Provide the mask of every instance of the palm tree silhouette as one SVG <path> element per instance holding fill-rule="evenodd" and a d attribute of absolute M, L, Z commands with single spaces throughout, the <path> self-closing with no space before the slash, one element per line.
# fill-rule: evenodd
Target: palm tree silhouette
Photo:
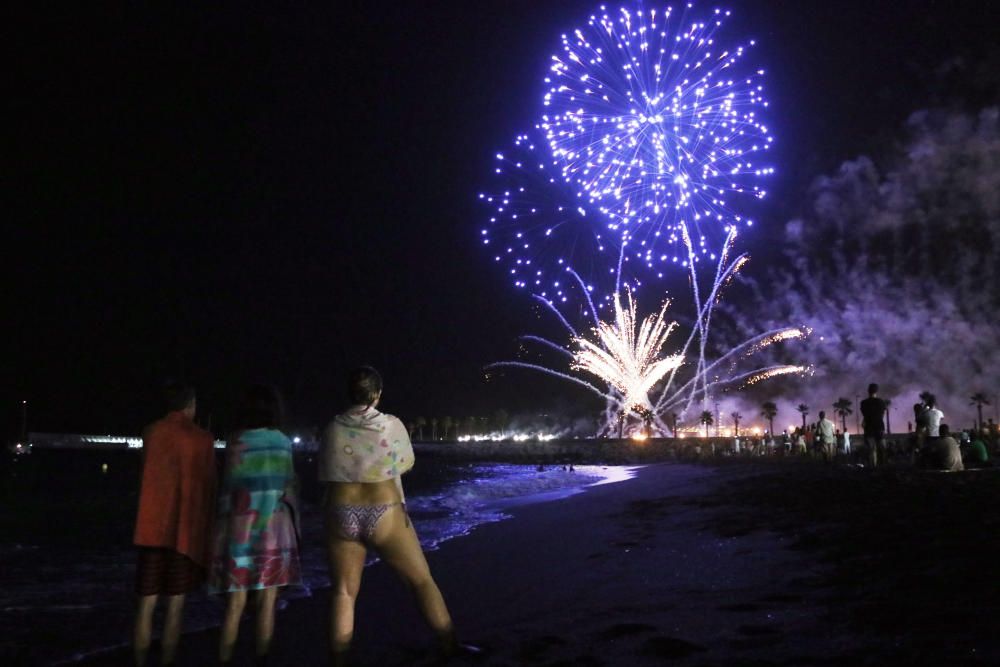
<path fill-rule="evenodd" d="M 774 432 L 773 421 L 778 412 L 776 404 L 770 401 L 768 401 L 761 404 L 762 409 L 761 416 L 768 420 L 769 424 L 769 434 L 773 437 Z"/>
<path fill-rule="evenodd" d="M 713 417 L 711 411 L 706 410 L 701 413 L 700 418 L 700 423 L 704 424 L 705 433 L 705 437 L 708 438 L 708 426 L 713 425 Z"/>
<path fill-rule="evenodd" d="M 806 428 L 806 418 L 809 413 L 809 406 L 801 402 L 796 408 L 802 415 L 802 431 L 805 432 Z"/>
<path fill-rule="evenodd" d="M 885 411 L 886 433 L 891 435 L 890 414 L 890 407 L 892 400 L 887 398 L 883 400 L 886 409 Z"/>
<path fill-rule="evenodd" d="M 453 420 L 450 416 L 446 416 L 441 418 L 441 425 L 443 432 L 443 439 L 446 440 L 448 439 L 448 434 L 452 431 L 454 424 Z"/>
<path fill-rule="evenodd" d="M 978 392 L 970 397 L 971 402 L 970 405 L 976 405 L 978 414 L 979 428 L 981 431 L 983 427 L 982 405 L 990 405 L 990 402 L 987 397 L 983 392 Z"/>
<path fill-rule="evenodd" d="M 426 425 L 426 420 L 423 416 L 418 416 L 415 420 L 415 424 L 417 431 L 417 439 L 422 442 L 424 438 L 423 433 L 423 429 Z"/>
<path fill-rule="evenodd" d="M 739 437 L 739 425 L 741 418 L 742 420 L 742 415 L 737 411 L 730 414 L 734 422 L 734 433 L 735 437 Z"/>
<path fill-rule="evenodd" d="M 843 432 L 847 432 L 846 425 L 846 416 L 852 414 L 852 402 L 849 398 L 840 397 L 833 405 L 836 412 L 842 419 L 842 428 Z"/>

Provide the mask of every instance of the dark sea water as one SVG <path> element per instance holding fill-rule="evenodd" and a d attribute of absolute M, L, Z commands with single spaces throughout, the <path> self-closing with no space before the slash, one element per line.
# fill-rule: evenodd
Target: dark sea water
<path fill-rule="evenodd" d="M 134 597 L 135 554 L 130 542 L 138 488 L 139 462 L 135 451 L 37 451 L 29 456 L 5 460 L 0 481 L 0 527 L 0 664 L 65 664 L 128 641 Z M 590 485 L 628 479 L 629 467 L 577 466 L 573 472 L 553 465 L 540 471 L 529 464 L 457 463 L 425 458 L 404 479 L 408 509 L 424 548 L 431 550 L 447 540 L 461 537 L 481 524 L 503 520 L 511 506 L 558 499 Z M 301 556 L 305 586 L 285 591 L 280 605 L 326 588 L 328 583 L 313 455 L 300 454 L 296 462 L 301 482 L 303 539 Z M 218 625 L 223 609 L 223 599 L 197 594 L 189 597 L 185 619 L 186 631 Z"/>

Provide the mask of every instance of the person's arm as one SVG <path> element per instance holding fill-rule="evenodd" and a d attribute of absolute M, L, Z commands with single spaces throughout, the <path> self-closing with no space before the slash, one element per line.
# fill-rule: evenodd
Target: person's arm
<path fill-rule="evenodd" d="M 283 488 L 283 492 L 281 500 L 285 503 L 291 512 L 292 521 L 297 538 L 301 541 L 301 532 L 300 509 L 298 499 L 298 480 L 294 466 L 294 454 L 291 441 L 285 436 L 285 440 L 287 448 L 285 454 L 285 480 Z"/>
<path fill-rule="evenodd" d="M 393 446 L 395 451 L 399 474 L 404 474 L 412 469 L 415 463 L 415 456 L 410 438 L 407 430 L 400 420 L 395 418 L 393 440 Z"/>

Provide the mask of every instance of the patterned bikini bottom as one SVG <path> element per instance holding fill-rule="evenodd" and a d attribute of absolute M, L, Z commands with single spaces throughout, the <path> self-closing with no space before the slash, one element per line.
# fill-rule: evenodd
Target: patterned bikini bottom
<path fill-rule="evenodd" d="M 384 514 L 390 509 L 397 506 L 402 506 L 405 513 L 405 504 L 401 502 L 372 505 L 330 505 L 328 509 L 329 528 L 342 539 L 370 544 L 377 526 Z"/>

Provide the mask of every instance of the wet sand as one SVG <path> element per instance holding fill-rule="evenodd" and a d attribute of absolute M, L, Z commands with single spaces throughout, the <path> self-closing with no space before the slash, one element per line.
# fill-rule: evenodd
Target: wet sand
<path fill-rule="evenodd" d="M 710 465 L 662 464 L 643 467 L 634 480 L 595 487 L 563 500 L 511 509 L 514 520 L 485 525 L 427 555 L 463 638 L 484 648 L 484 655 L 455 664 L 514 665 L 935 665 L 998 664 L 1000 652 L 992 627 L 998 604 L 994 564 L 1000 555 L 997 533 L 1000 471 L 941 474 L 901 470 L 873 471 L 790 460 L 764 462 L 734 461 Z M 354 657 L 358 665 L 429 665 L 432 641 L 404 587 L 383 564 L 367 568 L 359 601 Z M 325 665 L 327 595 L 321 590 L 311 599 L 294 601 L 278 615 L 271 665 Z M 213 630 L 184 637 L 177 664 L 212 665 L 217 634 Z M 242 630 L 238 658 L 252 665 L 252 629 L 248 622 Z M 128 654 L 119 650 L 91 660 L 88 665 L 127 665 Z"/>

